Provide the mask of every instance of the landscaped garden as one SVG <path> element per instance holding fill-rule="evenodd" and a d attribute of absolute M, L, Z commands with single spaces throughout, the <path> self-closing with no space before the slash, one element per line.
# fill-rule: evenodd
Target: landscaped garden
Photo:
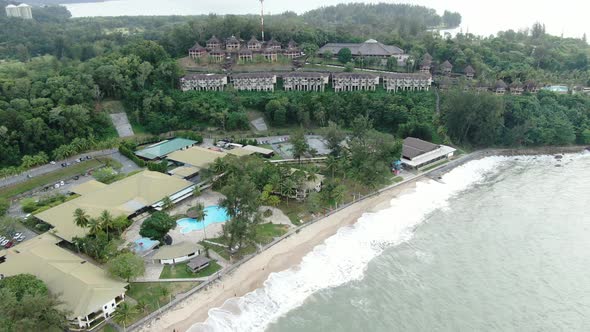
<path fill-rule="evenodd" d="M 209 265 L 204 269 L 198 272 L 199 273 L 194 273 L 188 268 L 187 263 L 183 263 L 172 265 L 166 265 L 160 275 L 160 279 L 168 279 L 201 278 L 210 276 L 219 271 L 222 267 L 215 261 L 211 261 Z"/>

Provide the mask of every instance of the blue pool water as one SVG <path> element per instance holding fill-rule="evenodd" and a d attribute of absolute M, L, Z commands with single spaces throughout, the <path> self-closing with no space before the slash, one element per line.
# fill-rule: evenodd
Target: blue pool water
<path fill-rule="evenodd" d="M 177 220 L 177 224 L 180 229 L 180 233 L 188 233 L 193 231 L 202 230 L 206 227 L 214 223 L 224 223 L 230 219 L 226 209 L 218 206 L 210 206 L 205 208 L 206 216 L 204 221 L 199 221 L 195 219 L 189 218 L 185 218 Z"/>
<path fill-rule="evenodd" d="M 141 253 L 150 249 L 156 245 L 159 244 L 159 241 L 148 239 L 150 238 L 141 238 L 139 239 L 134 241 L 134 246 L 133 250 L 137 253 Z"/>

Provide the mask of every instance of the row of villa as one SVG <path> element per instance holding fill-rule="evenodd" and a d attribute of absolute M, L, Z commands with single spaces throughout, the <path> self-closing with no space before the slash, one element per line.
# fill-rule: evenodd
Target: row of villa
<path fill-rule="evenodd" d="M 346 72 L 340 73 L 306 72 L 290 72 L 281 75 L 284 91 L 311 91 L 324 92 L 331 79 L 332 86 L 336 92 L 347 91 L 374 91 L 381 83 L 385 90 L 393 92 L 403 90 L 416 91 L 429 90 L 432 83 L 432 78 L 429 74 L 421 73 L 350 73 Z M 190 74 L 180 79 L 182 91 L 194 90 L 201 91 L 222 91 L 230 82 L 237 91 L 275 91 L 278 76 L 274 73 L 254 72 L 250 73 L 235 74 L 230 76 L 219 74 Z"/>
<path fill-rule="evenodd" d="M 247 42 L 236 37 L 232 36 L 224 42 L 214 36 L 207 41 L 205 48 L 197 42 L 196 44 L 188 50 L 189 57 L 193 59 L 200 59 L 207 58 L 215 62 L 220 62 L 229 57 L 234 57 L 242 62 L 251 61 L 258 55 L 263 57 L 267 60 L 273 62 L 278 60 L 278 56 L 281 55 L 291 59 L 301 56 L 303 53 L 296 43 L 292 40 L 289 41 L 286 48 L 283 48 L 282 44 L 274 39 L 267 42 L 262 42 L 253 37 Z"/>

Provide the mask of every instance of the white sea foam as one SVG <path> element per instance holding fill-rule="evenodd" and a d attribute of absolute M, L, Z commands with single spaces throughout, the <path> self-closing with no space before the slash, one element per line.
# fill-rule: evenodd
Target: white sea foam
<path fill-rule="evenodd" d="M 376 213 L 365 213 L 353 226 L 341 228 L 337 233 L 304 257 L 300 265 L 278 273 L 271 274 L 262 287 L 240 298 L 227 300 L 222 307 L 211 309 L 207 320 L 203 323 L 196 324 L 188 331 L 262 331 L 270 324 L 286 313 L 302 304 L 310 295 L 319 290 L 339 286 L 351 281 L 362 279 L 369 262 L 389 247 L 405 242 L 412 237 L 415 226 L 422 222 L 427 215 L 440 208 L 446 208 L 451 197 L 481 181 L 489 174 L 496 170 L 509 157 L 490 157 L 481 160 L 473 161 L 459 167 L 444 175 L 440 182 L 432 181 L 417 183 L 415 191 L 393 200 L 391 207 Z"/>

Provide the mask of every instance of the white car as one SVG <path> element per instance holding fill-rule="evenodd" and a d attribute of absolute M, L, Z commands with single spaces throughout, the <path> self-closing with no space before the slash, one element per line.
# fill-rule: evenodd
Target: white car
<path fill-rule="evenodd" d="M 5 246 L 9 241 L 10 240 L 5 240 L 1 242 L 0 245 L 1 246 Z"/>
<path fill-rule="evenodd" d="M 64 181 L 60 181 L 60 186 L 64 186 L 65 184 L 65 182 Z"/>
<path fill-rule="evenodd" d="M 6 237 L 2 236 L 1 238 L 0 236 L 0 243 L 5 240 L 6 240 Z"/>
<path fill-rule="evenodd" d="M 16 233 L 13 237 L 13 239 L 17 239 L 17 238 L 21 237 L 22 233 Z"/>
<path fill-rule="evenodd" d="M 17 239 L 17 242 L 23 242 L 21 241 L 25 240 L 26 236 L 22 235 L 24 236 L 22 236 Z"/>
<path fill-rule="evenodd" d="M 57 163 L 55 161 L 51 161 L 50 163 L 51 165 L 55 165 Z"/>

